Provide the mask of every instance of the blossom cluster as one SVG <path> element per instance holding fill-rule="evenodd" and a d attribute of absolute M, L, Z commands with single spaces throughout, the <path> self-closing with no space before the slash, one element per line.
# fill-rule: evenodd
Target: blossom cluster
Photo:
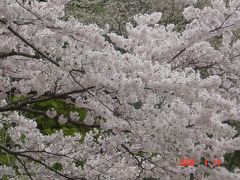
<path fill-rule="evenodd" d="M 240 89 L 239 79 L 240 71 L 240 41 L 234 38 L 234 33 L 240 26 L 240 1 L 232 0 L 227 4 L 222 0 L 212 0 L 213 6 L 200 9 L 190 5 L 184 11 L 184 16 L 189 21 L 183 32 L 177 32 L 172 24 L 160 25 L 161 12 L 135 16 L 136 26 L 130 23 L 126 25 L 128 36 L 124 37 L 110 32 L 95 25 L 84 25 L 72 17 L 64 21 L 64 8 L 69 0 L 51 0 L 44 2 L 29 0 L 1 0 L 0 5 L 0 127 L 11 140 L 11 144 L 0 143 L 1 152 L 14 156 L 17 169 L 9 165 L 0 166 L 0 178 L 5 177 L 12 179 L 101 179 L 141 179 L 148 178 L 171 179 L 186 179 L 193 174 L 196 179 L 240 179 L 240 171 L 230 172 L 224 167 L 210 168 L 200 164 L 201 158 L 210 159 L 217 157 L 224 163 L 224 155 L 240 149 L 240 139 L 237 131 L 229 122 L 239 123 L 240 117 L 239 95 Z M 71 123 L 91 129 L 83 135 L 76 133 L 72 136 L 66 136 L 61 129 L 51 134 L 43 134 L 35 120 L 25 117 L 23 112 L 35 112 L 57 121 L 61 125 Z M 88 112 L 83 122 L 79 122 L 79 114 L 72 111 L 69 118 L 57 113 L 56 109 L 48 109 L 46 113 L 35 108 L 34 103 L 46 101 L 50 99 L 62 99 L 72 105 L 85 108 Z M 181 157 L 193 157 L 197 165 L 193 167 L 180 168 L 178 164 Z M 221 37 L 221 41 L 217 48 L 211 44 L 211 40 Z M 24 96 L 25 100 L 11 101 L 13 95 Z"/>

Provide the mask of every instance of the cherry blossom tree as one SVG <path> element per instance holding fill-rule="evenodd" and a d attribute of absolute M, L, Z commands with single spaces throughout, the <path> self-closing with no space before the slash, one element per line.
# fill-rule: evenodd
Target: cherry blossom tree
<path fill-rule="evenodd" d="M 239 59 L 240 41 L 234 38 L 233 33 L 240 25 L 240 1 L 230 0 L 228 4 L 221 0 L 212 0 L 212 6 L 201 9 L 189 5 L 182 13 L 188 22 L 183 32 L 174 31 L 174 24 L 163 25 L 159 24 L 162 12 L 135 16 L 136 26 L 130 23 L 126 25 L 128 37 L 121 36 L 95 25 L 84 25 L 72 17 L 64 19 L 64 9 L 69 0 L 49 0 L 45 2 L 30 0 L 1 0 L 0 5 L 0 118 L 0 127 L 6 138 L 0 142 L 1 153 L 14 159 L 13 163 L 0 165 L 0 178 L 15 179 L 131 179 L 240 179 L 239 168 L 230 173 L 225 167 L 215 167 L 211 163 L 206 167 L 201 163 L 203 158 L 210 160 L 217 158 L 224 162 L 224 155 L 240 149 L 240 140 L 238 132 L 230 123 L 240 121 L 239 97 L 240 87 L 239 81 L 240 69 Z M 58 130 L 51 134 L 44 134 L 36 121 L 24 115 L 28 112 L 44 115 L 46 120 L 51 119 L 57 122 L 62 127 L 68 123 L 87 130 L 86 134 L 65 135 L 62 129 Z M 73 107 L 69 116 L 59 113 L 53 108 L 43 111 L 36 108 L 36 103 L 48 101 L 52 99 L 62 100 L 70 106 L 87 110 L 87 116 L 82 120 L 79 114 Z M 194 159 L 194 167 L 179 167 L 179 160 L 184 158 Z M 212 47 L 210 41 L 216 37 L 221 37 L 219 48 Z M 13 97 L 22 97 L 13 101 Z"/>
<path fill-rule="evenodd" d="M 71 15 L 75 17 L 81 22 L 85 24 L 90 24 L 95 23 L 101 27 L 104 27 L 106 23 L 109 24 L 110 28 L 109 30 L 118 34 L 119 35 L 127 35 L 125 23 L 129 22 L 134 23 L 134 16 L 137 14 L 150 14 L 154 12 L 162 12 L 163 14 L 160 20 L 161 24 L 175 23 L 177 30 L 181 30 L 184 26 L 185 21 L 182 15 L 183 8 L 189 5 L 195 4 L 195 6 L 202 6 L 208 4 L 209 0 L 203 0 L 199 1 L 193 0 L 140 0 L 133 0 L 129 1 L 123 0 L 79 0 L 71 0 L 67 5 L 65 9 L 67 17 Z"/>

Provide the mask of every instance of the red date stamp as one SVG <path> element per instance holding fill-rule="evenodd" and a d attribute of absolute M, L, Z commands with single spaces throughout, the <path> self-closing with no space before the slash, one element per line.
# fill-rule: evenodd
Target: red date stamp
<path fill-rule="evenodd" d="M 180 159 L 179 167 L 180 166 L 187 167 L 191 167 L 192 165 L 192 168 L 195 164 L 195 163 L 194 159 Z M 214 167 L 220 167 L 221 162 L 220 159 L 215 159 L 210 163 L 213 164 Z M 203 162 L 204 166 L 208 167 L 209 165 L 209 161 L 205 159 Z"/>

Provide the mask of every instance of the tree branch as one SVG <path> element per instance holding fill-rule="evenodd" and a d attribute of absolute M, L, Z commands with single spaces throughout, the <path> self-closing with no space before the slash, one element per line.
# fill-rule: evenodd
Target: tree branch
<path fill-rule="evenodd" d="M 20 163 L 23 167 L 25 171 L 31 180 L 33 180 L 32 176 L 31 175 L 26 167 L 24 162 L 22 162 L 22 160 L 17 156 L 15 156 L 16 158 Z"/>
<path fill-rule="evenodd" d="M 28 155 L 19 153 L 20 152 L 13 151 L 9 149 L 1 144 L 0 145 L 0 149 L 1 149 L 6 152 L 15 156 L 16 157 L 21 156 L 19 157 L 24 157 L 28 159 L 38 163 L 40 164 L 51 171 L 54 172 L 59 175 L 69 180 L 74 180 L 78 179 L 83 180 L 87 180 L 84 178 L 72 178 L 67 176 L 67 175 L 60 172 L 56 170 L 40 160 L 34 158 Z"/>
<path fill-rule="evenodd" d="M 42 102 L 47 101 L 53 99 L 57 99 L 64 98 L 68 95 L 80 93 L 82 93 L 94 88 L 96 87 L 94 86 L 93 86 L 79 90 L 75 90 L 68 92 L 60 94 L 53 95 L 49 97 L 40 97 L 32 99 L 25 101 L 24 101 L 13 103 L 3 107 L 0 107 L 0 112 L 4 112 L 8 111 L 19 110 L 23 107 L 29 104 L 32 104 L 38 102 Z"/>
<path fill-rule="evenodd" d="M 25 57 L 38 59 L 39 57 L 38 56 L 25 53 L 21 52 L 17 52 L 13 50 L 14 51 L 12 51 L 8 53 L 4 52 L 0 52 L 0 59 L 5 58 L 12 56 L 21 56 Z"/>
<path fill-rule="evenodd" d="M 77 121 L 72 121 L 69 117 L 67 121 L 72 124 L 79 127 L 88 129 L 99 128 L 100 128 L 100 125 L 92 124 L 94 125 L 87 125 Z M 34 113 L 45 116 L 49 118 L 45 112 L 40 110 L 33 109 L 28 107 L 24 107 L 17 109 L 25 112 L 27 112 Z M 57 120 L 59 116 L 57 116 L 51 119 Z"/>
<path fill-rule="evenodd" d="M 171 63 L 173 61 L 179 56 L 187 49 L 185 48 L 181 50 L 177 53 L 177 54 L 173 56 L 173 58 L 169 61 L 166 63 Z"/>
<path fill-rule="evenodd" d="M 39 54 L 45 59 L 52 63 L 53 64 L 59 67 L 60 67 L 60 65 L 49 57 L 39 50 L 39 49 L 29 42 L 21 35 L 10 26 L 9 25 L 8 30 L 11 32 L 26 44 L 34 50 Z"/>

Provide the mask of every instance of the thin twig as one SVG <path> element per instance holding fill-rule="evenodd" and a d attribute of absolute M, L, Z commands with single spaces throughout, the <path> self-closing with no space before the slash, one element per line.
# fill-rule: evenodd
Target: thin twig
<path fill-rule="evenodd" d="M 25 165 L 24 162 L 22 162 L 20 158 L 17 156 L 15 156 L 16 158 L 20 163 L 23 167 L 25 171 L 31 180 L 33 180 L 32 176 L 31 175 Z"/>
<path fill-rule="evenodd" d="M 72 178 L 67 176 L 67 175 L 60 172 L 51 167 L 40 160 L 34 158 L 28 155 L 19 153 L 11 150 L 1 144 L 0 145 L 0 149 L 4 150 L 6 152 L 15 156 L 25 157 L 26 158 L 33 161 L 38 163 L 45 167 L 51 171 L 54 172 L 59 175 L 69 180 L 74 180 L 78 179 L 83 180 L 87 180 L 84 178 Z"/>

